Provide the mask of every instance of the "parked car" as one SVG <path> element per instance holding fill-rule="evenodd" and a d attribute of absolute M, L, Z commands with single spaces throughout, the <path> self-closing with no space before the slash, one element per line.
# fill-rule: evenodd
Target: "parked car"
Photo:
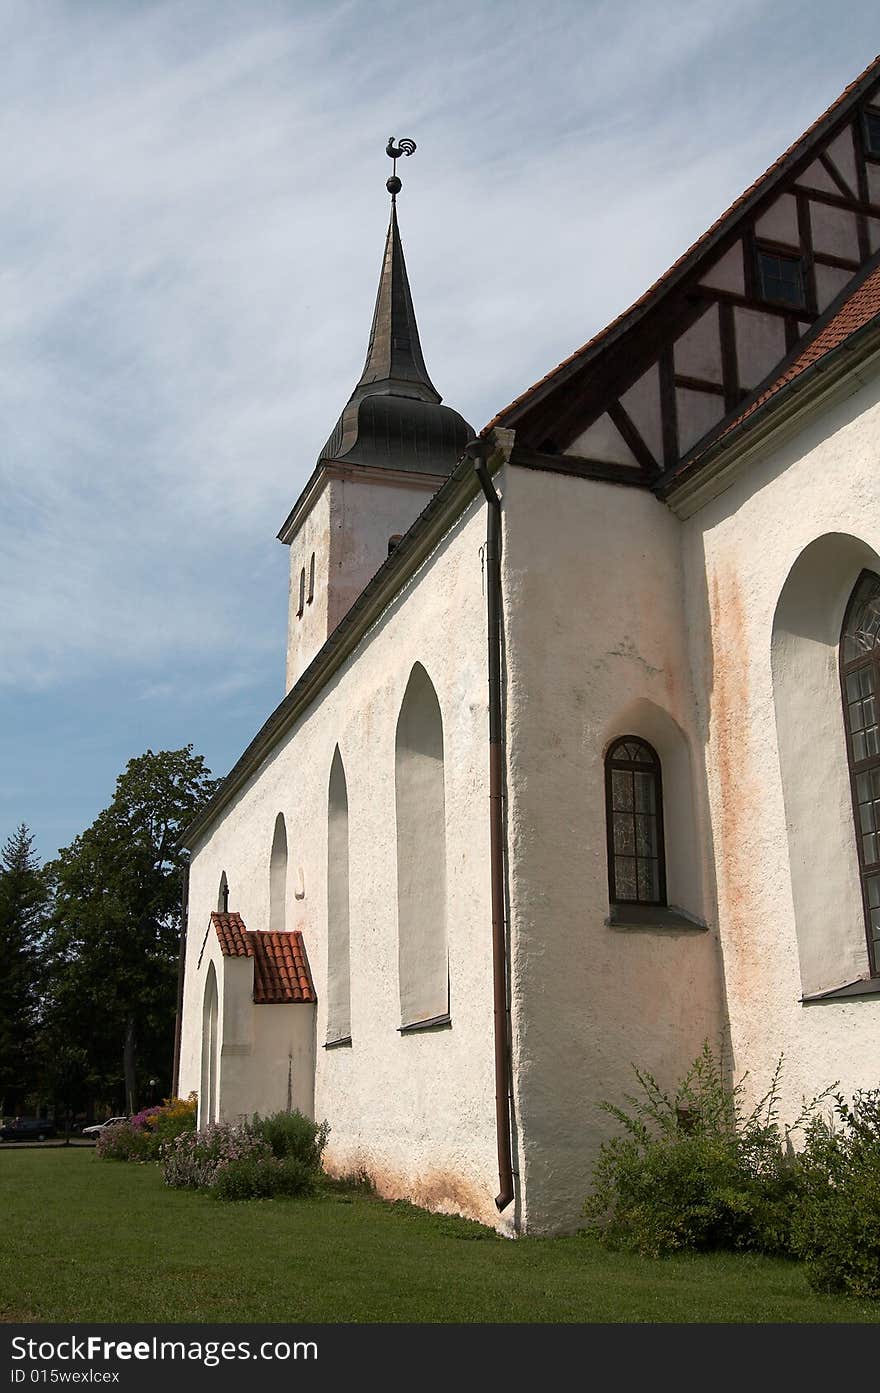
<path fill-rule="evenodd" d="M 56 1136 L 56 1128 L 52 1122 L 42 1119 L 16 1117 L 5 1123 L 0 1130 L 0 1140 L 8 1141 L 15 1140 L 32 1140 L 41 1141 Z"/>
<path fill-rule="evenodd" d="M 115 1116 L 107 1120 L 103 1123 L 90 1125 L 82 1129 L 82 1136 L 85 1137 L 97 1138 L 105 1128 L 121 1123 L 129 1121 L 128 1116 Z"/>

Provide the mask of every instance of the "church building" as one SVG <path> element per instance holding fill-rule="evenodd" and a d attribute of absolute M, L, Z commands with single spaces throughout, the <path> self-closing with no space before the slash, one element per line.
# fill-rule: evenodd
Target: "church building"
<path fill-rule="evenodd" d="M 278 535 L 291 557 L 285 695 L 186 834 L 191 860 L 176 1064 L 177 1092 L 198 1091 L 200 1123 L 296 1107 L 330 1124 L 327 1169 L 368 1174 L 380 1194 L 477 1218 L 510 1234 L 577 1228 L 598 1147 L 615 1126 L 598 1105 L 631 1091 L 633 1062 L 672 1086 L 708 1039 L 759 1096 L 784 1053 L 783 1120 L 835 1080 L 846 1093 L 880 1084 L 880 63 L 879 58 L 632 307 L 476 431 L 438 394 L 423 359 L 397 216 L 397 160 L 413 143 L 390 144 L 392 208 L 365 368 Z"/>

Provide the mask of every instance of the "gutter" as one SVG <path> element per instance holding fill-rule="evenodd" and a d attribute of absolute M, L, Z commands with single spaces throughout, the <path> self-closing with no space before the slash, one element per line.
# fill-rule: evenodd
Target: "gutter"
<path fill-rule="evenodd" d="M 505 858 L 503 773 L 504 765 L 502 688 L 502 594 L 500 564 L 501 544 L 501 501 L 490 477 L 486 461 L 493 447 L 487 438 L 479 438 L 469 443 L 466 450 L 488 503 L 486 551 L 489 713 L 489 769 L 490 865 L 493 975 L 495 1099 L 499 1192 L 495 1199 L 496 1208 L 502 1212 L 514 1199 L 511 1135 L 511 1036 L 507 965 L 507 938 L 505 916 Z"/>

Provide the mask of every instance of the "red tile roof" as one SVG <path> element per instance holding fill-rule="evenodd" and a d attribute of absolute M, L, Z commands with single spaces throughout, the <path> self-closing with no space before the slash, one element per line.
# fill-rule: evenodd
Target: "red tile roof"
<path fill-rule="evenodd" d="M 255 1003 L 315 1002 L 316 998 L 301 930 L 295 930 L 288 932 L 258 932 L 251 936 L 256 939 L 254 982 L 254 999 Z"/>
<path fill-rule="evenodd" d="M 215 928 L 223 955 L 233 957 L 250 957 L 254 959 L 254 977 L 253 1000 L 257 1004 L 315 1003 L 316 997 L 301 931 L 248 931 L 239 913 L 212 912 L 211 920 Z"/>
<path fill-rule="evenodd" d="M 868 79 L 880 72 L 879 54 L 854 81 L 850 83 L 825 112 L 750 186 L 743 192 L 721 216 L 633 304 L 583 345 L 516 398 L 485 426 L 480 434 L 485 434 L 495 426 L 506 424 L 509 417 L 567 369 L 593 353 L 617 330 L 622 329 L 665 290 L 676 278 L 676 274 L 698 258 L 717 237 L 727 224 L 732 223 L 736 214 L 772 184 L 774 176 L 796 157 L 805 153 L 813 137 L 820 135 L 838 112 L 847 105 L 856 90 L 862 88 Z"/>

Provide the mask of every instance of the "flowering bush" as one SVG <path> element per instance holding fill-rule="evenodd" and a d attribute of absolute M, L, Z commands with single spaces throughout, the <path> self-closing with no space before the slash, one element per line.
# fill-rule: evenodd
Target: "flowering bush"
<path fill-rule="evenodd" d="M 104 1159 L 146 1161 L 159 1159 L 163 1146 L 182 1133 L 195 1133 L 197 1097 L 193 1092 L 187 1100 L 173 1098 L 167 1100 L 160 1106 L 153 1106 L 142 1110 L 127 1122 L 114 1124 L 100 1132 L 96 1148 L 97 1154 Z"/>
<path fill-rule="evenodd" d="M 230 1123 L 217 1122 L 198 1132 L 185 1131 L 163 1146 L 161 1158 L 165 1183 L 176 1188 L 210 1189 L 214 1185 L 219 1173 L 233 1162 L 266 1159 L 272 1156 L 270 1145 L 255 1133 L 249 1122 Z"/>
<path fill-rule="evenodd" d="M 160 1152 L 165 1182 L 172 1187 L 205 1189 L 224 1201 L 310 1193 L 314 1189 L 320 1169 L 321 1155 L 329 1133 L 327 1123 L 318 1124 L 298 1112 L 275 1114 L 265 1119 L 255 1114 L 250 1120 L 214 1123 L 199 1132 L 185 1131 L 162 1145 Z"/>
<path fill-rule="evenodd" d="M 155 1159 L 155 1145 L 152 1137 L 147 1131 L 135 1127 L 131 1121 L 115 1123 L 105 1129 L 99 1134 L 96 1146 L 96 1154 L 103 1159 L 144 1162 Z"/>
<path fill-rule="evenodd" d="M 154 1106 L 142 1110 L 130 1119 L 130 1126 L 136 1130 L 151 1130 L 157 1117 L 162 1111 L 161 1106 Z"/>

